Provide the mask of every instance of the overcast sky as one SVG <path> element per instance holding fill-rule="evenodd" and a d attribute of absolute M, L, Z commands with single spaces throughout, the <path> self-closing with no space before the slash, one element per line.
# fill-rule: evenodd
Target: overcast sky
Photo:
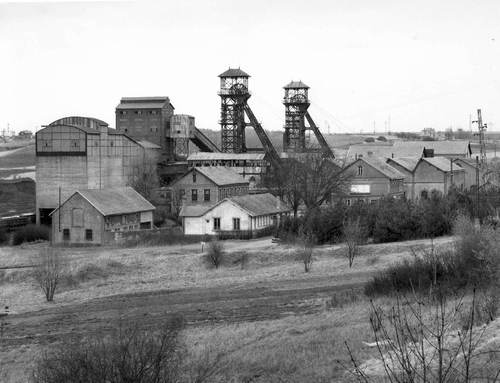
<path fill-rule="evenodd" d="M 335 133 L 384 132 L 389 119 L 391 131 L 420 131 L 423 127 L 469 129 L 469 116 L 476 120 L 478 107 L 482 109 L 483 119 L 495 132 L 500 130 L 500 0 L 494 0 L 323 0 L 169 0 L 130 2 L 58 2 L 0 3 L 0 130 L 33 130 L 64 116 L 79 115 L 100 118 L 115 127 L 115 109 L 121 97 L 144 96 L 169 96 L 178 114 L 195 115 L 197 128 L 220 129 L 219 74 L 230 68 L 239 67 L 250 75 L 249 85 L 252 95 L 248 103 L 266 130 L 281 130 L 284 123 L 283 86 L 293 80 L 301 80 L 310 87 L 311 115 L 324 133 Z"/>

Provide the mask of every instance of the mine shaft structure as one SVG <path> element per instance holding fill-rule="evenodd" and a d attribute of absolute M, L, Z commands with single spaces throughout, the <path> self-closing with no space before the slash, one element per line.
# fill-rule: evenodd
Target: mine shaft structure
<path fill-rule="evenodd" d="M 301 81 L 291 81 L 288 85 L 284 86 L 285 94 L 283 101 L 285 108 L 285 131 L 283 137 L 283 146 L 285 152 L 301 153 L 307 150 L 306 145 L 306 130 L 312 130 L 318 141 L 324 156 L 334 158 L 334 154 L 317 126 L 308 111 L 310 104 L 308 97 L 308 93 L 309 87 Z M 306 126 L 305 121 L 307 120 L 309 127 Z"/>
<path fill-rule="evenodd" d="M 242 153 L 255 151 L 255 149 L 247 148 L 245 138 L 245 130 L 248 125 L 252 126 L 263 146 L 264 151 L 269 155 L 270 160 L 275 167 L 280 167 L 281 161 L 280 157 L 266 133 L 248 104 L 248 100 L 251 96 L 248 86 L 249 75 L 240 69 L 230 69 L 219 75 L 220 81 L 220 90 L 218 93 L 221 98 L 221 117 L 220 121 L 221 129 L 221 151 L 224 153 Z M 246 122 L 245 115 L 248 117 L 249 123 Z"/>

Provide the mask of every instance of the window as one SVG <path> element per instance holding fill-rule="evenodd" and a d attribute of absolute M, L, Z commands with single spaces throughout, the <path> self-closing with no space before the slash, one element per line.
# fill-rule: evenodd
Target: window
<path fill-rule="evenodd" d="M 124 114 L 123 115 L 128 113 L 126 112 L 128 111 L 120 111 L 120 114 Z"/>
<path fill-rule="evenodd" d="M 240 218 L 233 218 L 233 230 L 240 230 Z"/>
<path fill-rule="evenodd" d="M 70 240 L 70 230 L 68 229 L 63 229 L 63 240 Z"/>
<path fill-rule="evenodd" d="M 363 168 L 362 166 L 358 166 L 358 174 L 359 176 L 363 175 Z"/>
<path fill-rule="evenodd" d="M 157 114 L 157 111 L 155 110 L 153 110 L 148 113 L 152 114 Z"/>
<path fill-rule="evenodd" d="M 370 192 L 370 184 L 359 184 L 357 185 L 351 185 L 351 193 L 362 194 L 369 194 Z"/>
<path fill-rule="evenodd" d="M 350 206 L 351 205 L 351 201 L 352 200 L 348 199 L 345 201 L 346 205 Z"/>
<path fill-rule="evenodd" d="M 159 130 L 155 127 L 153 127 L 152 129 L 151 127 L 151 132 L 156 132 Z"/>
<path fill-rule="evenodd" d="M 210 202 L 211 198 L 211 190 L 209 189 L 205 189 L 204 192 L 204 201 L 206 202 Z"/>
<path fill-rule="evenodd" d="M 197 189 L 192 189 L 192 202 L 194 202 L 198 201 L 198 196 Z"/>
<path fill-rule="evenodd" d="M 220 230 L 220 218 L 214 218 L 214 230 Z"/>
<path fill-rule="evenodd" d="M 110 141 L 110 146 L 113 147 L 114 146 L 114 142 L 112 141 Z"/>
<path fill-rule="evenodd" d="M 142 114 L 142 111 L 135 111 L 135 114 Z"/>
<path fill-rule="evenodd" d="M 93 240 L 93 233 L 92 229 L 86 229 L 85 234 L 85 239 L 91 241 Z"/>
<path fill-rule="evenodd" d="M 192 177 L 192 182 L 195 183 L 196 183 L 196 173 L 193 172 Z"/>
<path fill-rule="evenodd" d="M 424 189 L 421 193 L 421 198 L 424 199 L 428 199 L 428 192 L 425 190 Z"/>
<path fill-rule="evenodd" d="M 122 224 L 126 224 L 127 222 L 127 217 L 128 216 L 124 215 L 122 217 Z"/>

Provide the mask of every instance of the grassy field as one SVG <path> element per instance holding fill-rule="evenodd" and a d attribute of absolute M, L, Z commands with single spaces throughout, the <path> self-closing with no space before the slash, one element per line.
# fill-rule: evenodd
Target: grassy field
<path fill-rule="evenodd" d="M 54 347 L 54 327 L 47 327 L 47 320 L 57 321 L 58 332 L 66 326 L 68 331 L 79 331 L 74 322 L 65 322 L 62 318 L 78 314 L 78 307 L 92 307 L 92 303 L 104 300 L 108 318 L 115 315 L 110 306 L 128 294 L 155 294 L 159 291 L 200 294 L 204 291 L 237 291 L 244 289 L 275 292 L 259 300 L 241 301 L 257 312 L 264 309 L 268 301 L 274 299 L 272 306 L 287 303 L 279 315 L 270 320 L 232 322 L 229 318 L 189 326 L 184 335 L 192 353 L 201 360 L 219 357 L 218 372 L 212 381 L 229 382 L 262 382 L 349 381 L 342 364 L 349 364 L 345 340 L 354 348 L 357 359 L 364 360 L 374 355 L 374 350 L 362 348 L 362 341 L 373 342 L 369 321 L 370 309 L 369 301 L 358 291 L 347 291 L 303 297 L 295 294 L 301 289 L 305 291 L 331 284 L 343 278 L 350 280 L 383 267 L 410 254 L 412 248 L 428 246 L 427 241 L 365 246 L 351 269 L 339 246 L 318 247 L 311 272 L 304 273 L 302 264 L 294 260 L 294 248 L 270 243 L 270 239 L 263 240 L 226 242 L 228 253 L 249 252 L 249 261 L 245 268 L 230 263 L 217 270 L 209 270 L 203 262 L 200 245 L 192 245 L 127 249 L 121 248 L 63 249 L 70 262 L 72 279 L 59 290 L 53 303 L 44 302 L 42 293 L 32 282 L 29 269 L 15 268 L 2 270 L 0 274 L 0 303 L 19 313 L 19 318 L 7 317 L 0 357 L 0 382 L 24 382 L 34 360 L 44 347 Z M 44 243 L 13 248 L 0 248 L 0 267 L 29 266 L 30 258 Z M 23 328 L 27 330 L 34 325 L 34 333 L 47 338 L 46 346 L 23 337 Z M 117 313 L 131 312 L 138 309 L 136 300 L 133 306 L 123 306 Z M 450 245 L 451 238 L 441 238 L 436 241 L 437 247 Z M 148 307 L 146 311 L 136 318 L 150 318 L 155 307 Z M 375 305 L 389 307 L 391 303 L 388 299 L 376 300 Z M 197 309 L 188 304 L 189 311 Z M 303 307 L 311 309 L 302 314 Z M 241 306 L 241 310 L 250 308 Z"/>

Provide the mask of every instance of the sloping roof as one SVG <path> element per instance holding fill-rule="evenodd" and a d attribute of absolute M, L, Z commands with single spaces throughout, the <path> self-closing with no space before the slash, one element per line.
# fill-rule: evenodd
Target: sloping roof
<path fill-rule="evenodd" d="M 48 125 L 50 126 L 59 125 L 67 125 L 79 127 L 83 127 L 90 128 L 97 131 L 97 125 L 106 126 L 110 125 L 102 120 L 91 117 L 77 116 L 67 116 L 54 121 Z"/>
<path fill-rule="evenodd" d="M 434 156 L 453 155 L 462 155 L 471 153 L 470 142 L 468 141 L 410 141 L 406 142 L 400 141 L 396 141 L 394 145 L 396 147 L 408 147 L 422 145 L 427 149 L 434 149 Z"/>
<path fill-rule="evenodd" d="M 161 146 L 155 144 L 148 141 L 142 140 L 144 141 L 136 141 L 138 144 L 144 148 L 149 149 L 161 149 Z"/>
<path fill-rule="evenodd" d="M 452 161 L 454 162 L 463 162 L 475 168 L 476 167 L 478 166 L 477 161 L 475 158 L 457 158 Z"/>
<path fill-rule="evenodd" d="M 395 158 L 406 157 L 412 157 L 421 158 L 424 154 L 424 143 L 417 143 L 417 145 L 398 145 L 394 144 L 393 146 L 369 145 L 356 145 L 350 146 L 347 157 L 357 158 L 374 157 Z"/>
<path fill-rule="evenodd" d="M 311 88 L 301 81 L 291 81 L 291 82 L 283 87 L 285 89 L 300 89 L 304 88 L 309 89 Z"/>
<path fill-rule="evenodd" d="M 240 69 L 241 68 L 233 69 L 229 68 L 229 69 L 218 76 L 219 77 L 250 77 L 250 75 L 249 75 Z"/>
<path fill-rule="evenodd" d="M 203 215 L 215 206 L 215 204 L 200 204 L 198 205 L 187 205 L 183 207 L 179 215 L 181 217 L 198 217 Z"/>
<path fill-rule="evenodd" d="M 216 153 L 201 152 L 197 153 L 192 153 L 187 159 L 188 161 L 205 160 L 262 160 L 266 157 L 266 153 Z"/>
<path fill-rule="evenodd" d="M 76 194 L 79 194 L 98 210 L 102 214 L 105 216 L 121 214 L 127 214 L 145 211 L 150 211 L 156 208 L 131 187 L 118 187 L 116 188 L 80 190 L 77 191 L 64 202 L 63 205 Z M 56 208 L 51 214 L 52 214 L 60 208 Z"/>
<path fill-rule="evenodd" d="M 168 97 L 122 97 L 119 104 L 115 109 L 156 109 L 164 107 L 167 102 L 171 105 Z"/>
<path fill-rule="evenodd" d="M 424 158 L 420 161 L 424 161 L 432 165 L 438 169 L 444 172 L 450 172 L 451 170 L 451 166 L 450 159 L 443 157 L 434 157 L 430 158 Z M 457 167 L 453 167 L 454 171 L 459 170 L 464 170 L 462 169 Z"/>
<path fill-rule="evenodd" d="M 252 216 L 257 216 L 267 214 L 283 213 L 292 211 L 292 209 L 276 197 L 269 193 L 263 194 L 236 196 L 227 198 L 226 200 L 240 207 L 246 211 Z"/>
<path fill-rule="evenodd" d="M 245 184 L 249 184 L 249 181 L 244 178 L 233 170 L 229 168 L 220 166 L 210 166 L 208 167 L 197 167 L 193 168 L 188 172 L 196 171 L 202 174 L 218 185 L 222 185 L 239 184 L 243 183 Z"/>
<path fill-rule="evenodd" d="M 198 217 L 202 216 L 217 206 L 223 203 L 231 203 L 246 211 L 251 216 L 258 216 L 266 214 L 286 213 L 292 211 L 290 207 L 269 193 L 261 194 L 237 196 L 227 198 L 214 205 L 187 205 L 181 210 L 180 217 Z"/>
<path fill-rule="evenodd" d="M 402 179 L 406 176 L 393 167 L 386 163 L 383 158 L 375 157 L 365 157 L 358 160 L 358 161 L 362 161 L 380 172 L 390 179 Z"/>
<path fill-rule="evenodd" d="M 393 162 L 399 165 L 412 173 L 419 161 L 419 159 L 414 157 L 400 157 L 398 158 L 390 158 L 386 160 L 389 164 Z"/>

